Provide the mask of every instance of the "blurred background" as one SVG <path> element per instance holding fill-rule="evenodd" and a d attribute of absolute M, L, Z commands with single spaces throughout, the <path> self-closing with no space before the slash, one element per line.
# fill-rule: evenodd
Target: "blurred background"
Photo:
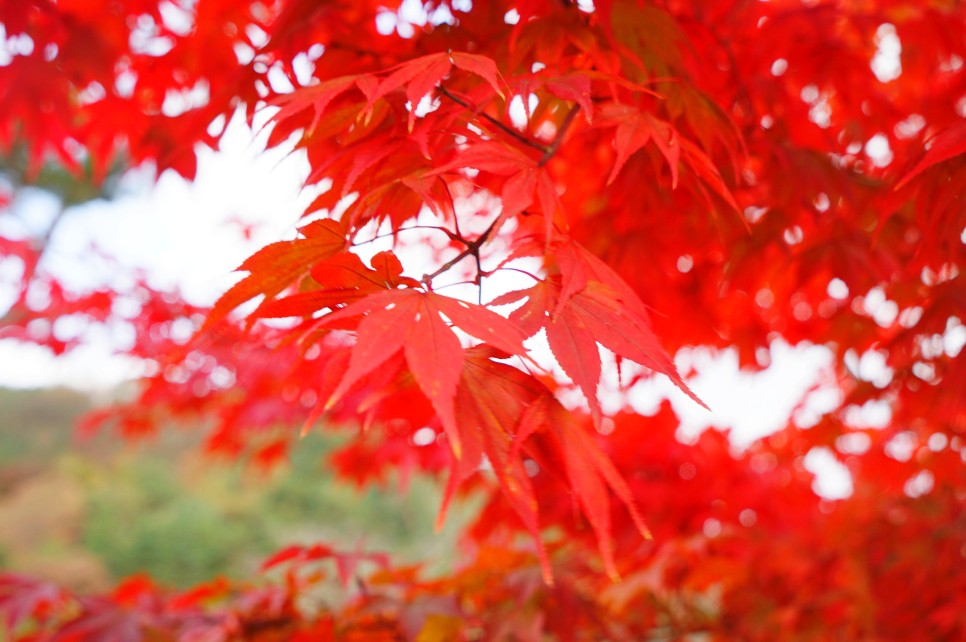
<path fill-rule="evenodd" d="M 75 421 L 93 405 L 89 395 L 66 387 L 31 390 L 0 389 L 0 568 L 56 579 L 67 586 L 84 591 L 106 590 L 127 574 L 148 573 L 162 584 L 182 588 L 223 575 L 240 578 L 250 577 L 267 554 L 293 543 L 331 542 L 348 551 L 360 545 L 366 550 L 393 551 L 393 558 L 401 563 L 431 560 L 428 571 L 444 571 L 454 560 L 456 533 L 472 505 L 456 506 L 443 532 L 436 534 L 433 529 L 441 492 L 431 480 L 417 476 L 402 490 L 392 480 L 383 488 L 360 489 L 335 479 L 324 461 L 338 437 L 311 434 L 299 444 L 288 464 L 269 471 L 243 462 L 210 458 L 199 449 L 200 431 L 169 429 L 150 441 L 132 444 L 107 433 L 80 440 L 74 432 Z"/>

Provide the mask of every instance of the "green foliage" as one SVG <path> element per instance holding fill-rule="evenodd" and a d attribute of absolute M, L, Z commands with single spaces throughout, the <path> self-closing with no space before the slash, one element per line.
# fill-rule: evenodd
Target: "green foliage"
<path fill-rule="evenodd" d="M 432 560 L 428 572 L 443 572 L 451 568 L 452 555 L 441 555 L 438 551 L 454 551 L 458 529 L 472 514 L 472 503 L 454 508 L 442 533 L 435 533 L 432 526 L 441 495 L 436 481 L 422 475 L 413 478 L 403 493 L 396 483 L 385 489 L 360 488 L 337 481 L 326 463 L 327 454 L 341 443 L 339 436 L 311 434 L 293 451 L 290 463 L 268 473 L 239 463 L 198 456 L 192 448 L 197 437 L 170 431 L 161 438 L 121 448 L 109 433 L 85 442 L 82 450 L 73 449 L 72 424 L 89 405 L 84 395 L 62 390 L 36 391 L 0 390 L 3 412 L 0 416 L 0 478 L 64 475 L 82 490 L 85 501 L 84 515 L 69 551 L 87 551 L 96 556 L 114 579 L 138 573 L 147 573 L 163 584 L 183 588 L 218 575 L 246 578 L 269 552 L 292 542 L 333 541 L 349 549 L 361 544 L 368 550 L 392 550 L 395 559 L 403 561 Z M 30 472 L 16 473 L 26 455 L 30 462 Z M 0 565 L 13 568 L 12 561 L 0 551 Z M 50 549 L 49 542 L 36 542 L 37 553 Z"/>
<path fill-rule="evenodd" d="M 80 393 L 64 389 L 38 390 L 16 390 L 0 389 L 0 467 L 15 464 L 22 465 L 50 459 L 58 453 L 66 451 L 73 441 L 69 427 L 74 418 L 91 407 L 90 401 Z"/>
<path fill-rule="evenodd" d="M 304 439 L 293 452 L 289 468 L 278 475 L 268 487 L 261 501 L 261 513 L 273 524 L 286 525 L 278 529 L 279 541 L 291 541 L 293 533 L 305 542 L 328 541 L 343 543 L 347 548 L 363 541 L 367 549 L 392 551 L 394 559 L 401 561 L 431 560 L 430 571 L 444 571 L 451 567 L 459 525 L 464 524 L 475 510 L 475 502 L 471 501 L 454 509 L 441 533 L 435 533 L 433 527 L 441 496 L 437 482 L 425 476 L 415 476 L 404 489 L 396 482 L 383 489 L 372 486 L 361 489 L 337 480 L 324 461 L 328 453 L 336 448 L 341 440 L 329 435 L 321 436 L 313 434 Z M 311 530 L 291 531 L 291 524 L 311 525 Z"/>
<path fill-rule="evenodd" d="M 186 586 L 225 572 L 240 572 L 240 562 L 269 550 L 272 544 L 262 523 L 255 514 L 233 515 L 208 493 L 190 488 L 178 478 L 168 462 L 141 456 L 104 473 L 90 489 L 88 517 L 82 538 L 86 546 L 104 560 L 111 573 L 118 577 L 144 572 L 154 576 L 159 582 L 176 586 Z"/>

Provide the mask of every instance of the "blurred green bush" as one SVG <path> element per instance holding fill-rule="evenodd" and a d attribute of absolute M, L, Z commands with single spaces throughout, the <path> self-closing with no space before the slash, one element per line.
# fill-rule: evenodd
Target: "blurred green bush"
<path fill-rule="evenodd" d="M 435 480 L 416 476 L 405 493 L 339 483 L 325 465 L 326 456 L 339 441 L 338 436 L 313 434 L 298 443 L 288 464 L 269 472 L 201 455 L 197 447 L 198 431 L 170 431 L 157 440 L 127 445 L 108 433 L 79 445 L 72 436 L 72 423 L 90 404 L 81 396 L 69 391 L 0 391 L 0 446 L 0 511 L 20 511 L 8 519 L 60 521 L 58 544 L 30 540 L 31 551 L 15 550 L 0 536 L 0 567 L 49 575 L 71 558 L 91 557 L 103 567 L 97 578 L 67 578 L 67 582 L 101 583 L 136 573 L 148 573 L 160 582 L 181 588 L 220 575 L 249 577 L 266 555 L 286 544 L 325 541 L 346 548 L 392 551 L 397 562 L 433 559 L 429 572 L 446 570 L 453 560 L 438 553 L 456 550 L 456 534 L 473 510 L 472 503 L 454 507 L 441 534 L 433 532 L 441 491 Z M 58 517 L 55 497 L 44 507 L 15 499 L 27 484 L 48 478 L 59 480 L 53 487 L 80 493 L 83 498 L 82 516 Z"/>

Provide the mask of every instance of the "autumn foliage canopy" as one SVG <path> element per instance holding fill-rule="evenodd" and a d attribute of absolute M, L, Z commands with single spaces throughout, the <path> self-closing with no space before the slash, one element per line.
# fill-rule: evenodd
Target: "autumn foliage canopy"
<path fill-rule="evenodd" d="M 20 294 L 0 324 L 0 338 L 34 342 L 63 353 L 75 344 L 53 331 L 60 316 L 129 325 L 136 339 L 128 352 L 148 365 L 136 399 L 91 415 L 83 427 L 141 436 L 174 419 L 203 420 L 209 450 L 270 466 L 310 430 L 339 430 L 349 436 L 330 464 L 358 484 L 397 484 L 416 471 L 437 475 L 447 490 L 440 514 L 467 493 L 484 498 L 457 568 L 441 577 L 393 564 L 391 556 L 334 550 L 325 545 L 285 549 L 266 562 L 266 576 L 241 584 L 219 580 L 180 594 L 135 577 L 107 596 L 77 596 L 36 578 L 1 576 L 0 607 L 9 640 L 963 640 L 966 632 L 966 358 L 962 352 L 966 317 L 966 7 L 953 0 L 558 0 L 393 2 L 388 0 L 8 0 L 0 3 L 0 150 L 4 159 L 3 205 L 55 164 L 96 189 L 110 174 L 148 162 L 192 180 L 199 147 L 217 148 L 227 120 L 240 117 L 309 162 L 306 189 L 316 196 L 293 237 L 263 246 L 239 267 L 240 280 L 208 309 L 138 281 L 112 289 L 74 292 L 44 270 L 42 239 L 0 235 L 0 260 L 18 266 Z M 739 449 L 719 430 L 682 440 L 672 406 L 639 404 L 640 389 L 668 380 L 697 409 L 703 392 L 689 386 L 688 355 L 731 350 L 748 371 L 765 369 L 775 342 L 825 347 L 831 365 L 779 432 Z M 852 495 L 832 502 L 817 495 L 803 457 L 819 448 L 836 457 L 852 475 Z M 314 589 L 330 575 L 344 582 L 345 599 L 336 605 L 312 600 Z M 836 402 L 815 412 L 808 401 L 820 387 Z"/>

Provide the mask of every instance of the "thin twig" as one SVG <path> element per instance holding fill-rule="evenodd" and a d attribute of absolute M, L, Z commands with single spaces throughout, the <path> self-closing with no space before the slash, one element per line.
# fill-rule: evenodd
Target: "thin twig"
<path fill-rule="evenodd" d="M 394 237 L 399 232 L 413 230 L 434 230 L 443 232 L 452 240 L 460 243 L 467 244 L 467 241 L 453 232 L 441 226 L 419 225 L 413 225 L 404 228 L 400 228 L 393 232 L 388 232 L 384 234 L 377 235 L 372 238 L 365 241 L 353 242 L 351 246 L 356 247 L 368 244 L 384 238 Z"/>
<path fill-rule="evenodd" d="M 439 286 L 435 287 L 433 291 L 438 291 L 446 288 L 463 285 L 475 285 L 476 283 L 475 279 L 473 280 L 466 280 L 449 283 Z"/>
<path fill-rule="evenodd" d="M 504 266 L 500 266 L 484 273 L 483 276 L 489 276 L 498 271 L 514 271 L 525 275 L 533 279 L 538 283 L 543 282 L 543 279 L 527 271 L 520 268 Z"/>
<path fill-rule="evenodd" d="M 561 124 L 552 142 L 546 148 L 543 156 L 538 163 L 538 167 L 543 167 L 554 156 L 563 140 L 564 136 L 578 113 L 580 108 L 579 104 L 575 104 L 568 113 Z"/>
<path fill-rule="evenodd" d="M 479 254 L 480 248 L 488 239 L 500 217 L 497 217 L 477 239 L 473 241 L 460 240 L 466 244 L 466 248 L 455 257 L 447 262 L 434 272 L 423 276 L 421 282 L 429 286 L 433 279 L 451 268 L 468 256 L 472 256 L 476 259 L 479 278 L 479 267 L 480 263 Z"/>
<path fill-rule="evenodd" d="M 440 93 L 463 107 L 472 111 L 492 125 L 522 143 L 547 153 L 549 149 L 549 147 L 526 137 L 488 114 L 484 112 L 479 111 L 468 103 L 449 92 L 446 88 L 441 85 L 438 89 Z"/>
<path fill-rule="evenodd" d="M 421 282 L 427 285 L 429 285 L 433 279 L 450 269 L 458 263 L 469 256 L 473 255 L 473 252 L 468 248 L 459 253 L 456 257 L 448 261 L 435 271 L 422 277 Z"/>

